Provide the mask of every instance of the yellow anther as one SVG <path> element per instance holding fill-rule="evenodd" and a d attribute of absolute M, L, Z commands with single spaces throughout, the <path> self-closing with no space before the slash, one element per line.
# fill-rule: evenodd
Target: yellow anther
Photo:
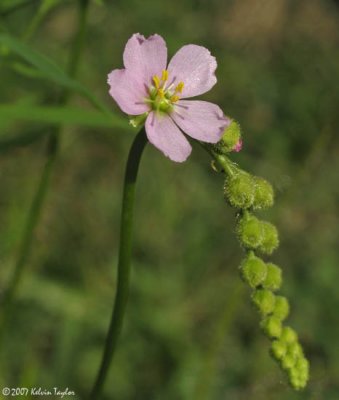
<path fill-rule="evenodd" d="M 179 100 L 179 96 L 175 95 L 173 95 L 170 97 L 170 101 L 173 102 L 173 103 L 178 101 Z"/>
<path fill-rule="evenodd" d="M 166 97 L 165 96 L 164 90 L 161 88 L 159 88 L 158 91 L 159 96 L 162 98 Z"/>
<path fill-rule="evenodd" d="M 156 75 L 154 75 L 153 78 L 152 78 L 156 89 L 159 89 L 160 85 L 160 78 Z"/>
<path fill-rule="evenodd" d="M 162 73 L 162 81 L 164 82 L 168 80 L 168 72 L 167 70 L 163 70 Z"/>
<path fill-rule="evenodd" d="M 184 87 L 184 83 L 182 82 L 183 81 L 179 82 L 175 89 L 175 92 L 178 93 L 182 93 Z"/>

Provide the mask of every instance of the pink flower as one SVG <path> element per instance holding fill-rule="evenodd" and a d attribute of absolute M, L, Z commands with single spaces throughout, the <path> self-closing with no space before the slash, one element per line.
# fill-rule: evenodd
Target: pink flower
<path fill-rule="evenodd" d="M 109 92 L 122 111 L 130 115 L 137 116 L 137 120 L 146 120 L 145 125 L 147 137 L 150 142 L 172 160 L 178 162 L 184 162 L 190 154 L 192 149 L 183 132 L 193 138 L 203 142 L 214 143 L 218 142 L 230 121 L 217 105 L 204 101 L 192 101 L 184 99 L 202 94 L 210 90 L 216 83 L 215 71 L 217 66 L 216 60 L 206 48 L 192 44 L 184 46 L 176 53 L 167 66 L 167 50 L 166 43 L 160 35 L 154 35 L 147 38 L 139 34 L 134 34 L 127 42 L 123 56 L 125 69 L 115 69 L 108 76 Z"/>

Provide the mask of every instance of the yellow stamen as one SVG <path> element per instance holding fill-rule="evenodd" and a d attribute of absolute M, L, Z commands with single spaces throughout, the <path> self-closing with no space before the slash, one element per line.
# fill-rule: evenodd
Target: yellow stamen
<path fill-rule="evenodd" d="M 159 89 L 160 85 L 160 78 L 156 75 L 154 75 L 153 78 L 152 78 L 156 89 Z"/>
<path fill-rule="evenodd" d="M 165 82 L 168 80 L 168 72 L 167 70 L 163 70 L 162 73 L 162 81 Z"/>
<path fill-rule="evenodd" d="M 170 97 L 170 101 L 173 102 L 177 102 L 179 100 L 179 96 L 175 95 L 173 95 Z"/>
<path fill-rule="evenodd" d="M 178 93 L 182 93 L 184 87 L 184 83 L 182 82 L 183 81 L 179 82 L 175 89 L 175 92 Z"/>
<path fill-rule="evenodd" d="M 162 98 L 166 97 L 165 96 L 164 90 L 161 88 L 159 88 L 158 91 L 159 96 Z"/>

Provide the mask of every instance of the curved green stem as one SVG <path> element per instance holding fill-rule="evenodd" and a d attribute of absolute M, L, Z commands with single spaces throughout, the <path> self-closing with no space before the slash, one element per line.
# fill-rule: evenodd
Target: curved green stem
<path fill-rule="evenodd" d="M 235 165 L 227 156 L 223 154 L 223 155 L 219 154 L 213 150 L 211 146 L 207 143 L 201 142 L 198 143 L 207 151 L 209 155 L 211 155 L 214 160 L 218 163 L 220 167 L 227 175 L 232 176 L 238 169 Z"/>
<path fill-rule="evenodd" d="M 29 257 L 34 235 L 34 231 L 40 219 L 41 213 L 48 189 L 49 184 L 53 169 L 58 153 L 60 138 L 61 127 L 60 125 L 51 129 L 48 140 L 46 150 L 47 159 L 42 172 L 40 180 L 31 205 L 24 231 L 18 254 L 18 258 L 14 268 L 14 271 L 10 280 L 2 302 L 3 303 L 2 318 L 1 323 L 5 323 L 9 315 L 12 302 L 23 275 L 25 265 Z M 79 18 L 78 29 L 72 47 L 68 69 L 68 72 L 71 77 L 75 76 L 79 65 L 81 52 L 84 46 L 88 4 L 88 0 L 79 0 Z M 57 103 L 60 105 L 65 104 L 68 100 L 70 95 L 70 91 L 66 89 L 61 95 Z"/>
<path fill-rule="evenodd" d="M 119 336 L 121 331 L 128 298 L 130 275 L 130 264 L 132 244 L 133 217 L 135 190 L 137 176 L 139 165 L 143 150 L 147 142 L 147 140 L 144 128 L 143 127 L 134 140 L 130 150 L 126 166 L 122 204 L 120 232 L 120 240 L 117 283 L 117 290 L 111 320 L 106 339 L 105 346 L 100 367 L 89 399 L 93 400 L 97 399 L 101 394 L 107 375 L 116 347 Z"/>

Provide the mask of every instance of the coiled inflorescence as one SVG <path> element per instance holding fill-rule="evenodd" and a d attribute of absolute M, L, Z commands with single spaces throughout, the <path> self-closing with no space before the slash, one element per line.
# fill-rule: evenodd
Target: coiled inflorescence
<path fill-rule="evenodd" d="M 261 318 L 260 327 L 271 342 L 270 354 L 287 374 L 290 384 L 294 389 L 299 390 L 306 386 L 309 376 L 309 365 L 295 331 L 283 323 L 289 314 L 290 308 L 288 300 L 284 297 L 276 294 L 282 283 L 282 271 L 280 267 L 272 263 L 264 261 L 259 255 L 271 255 L 279 244 L 278 232 L 275 226 L 269 222 L 258 219 L 253 213 L 254 210 L 261 210 L 272 206 L 274 202 L 274 192 L 271 184 L 261 177 L 254 176 L 242 170 L 228 159 L 227 155 L 234 147 L 236 142 L 241 142 L 240 126 L 234 122 L 225 131 L 224 135 L 219 143 L 211 146 L 210 151 L 226 175 L 224 187 L 224 196 L 229 205 L 237 210 L 237 220 L 236 231 L 239 242 L 245 251 L 246 255 L 240 266 L 241 277 L 249 286 L 253 290 L 251 298 L 253 304 L 258 311 Z"/>

